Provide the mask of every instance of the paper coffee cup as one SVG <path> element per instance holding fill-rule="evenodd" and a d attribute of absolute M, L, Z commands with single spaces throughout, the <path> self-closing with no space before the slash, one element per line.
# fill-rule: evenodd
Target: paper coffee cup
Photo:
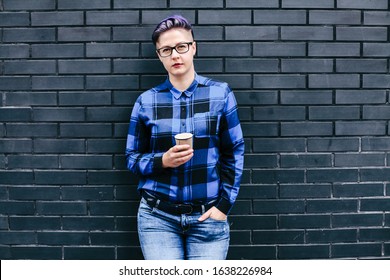
<path fill-rule="evenodd" d="M 175 135 L 176 144 L 179 145 L 187 144 L 190 145 L 191 149 L 193 148 L 193 134 L 189 133 L 182 133 Z"/>

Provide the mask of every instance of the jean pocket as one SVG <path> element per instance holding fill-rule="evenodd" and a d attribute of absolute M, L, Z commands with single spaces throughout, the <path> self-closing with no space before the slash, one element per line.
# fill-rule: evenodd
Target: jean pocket
<path fill-rule="evenodd" d="M 218 123 L 219 117 L 217 116 L 212 116 L 209 111 L 204 113 L 196 113 L 194 116 L 194 133 L 196 138 L 209 137 L 218 134 Z"/>

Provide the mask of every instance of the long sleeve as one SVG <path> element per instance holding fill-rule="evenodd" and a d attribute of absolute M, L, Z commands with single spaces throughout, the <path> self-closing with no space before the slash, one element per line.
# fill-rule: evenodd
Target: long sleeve
<path fill-rule="evenodd" d="M 220 169 L 220 177 L 222 188 L 221 200 L 216 207 L 227 215 L 229 213 L 237 197 L 243 170 L 244 158 L 244 140 L 239 120 L 236 101 L 233 93 L 231 90 L 228 95 L 220 125 L 220 157 L 219 161 Z"/>

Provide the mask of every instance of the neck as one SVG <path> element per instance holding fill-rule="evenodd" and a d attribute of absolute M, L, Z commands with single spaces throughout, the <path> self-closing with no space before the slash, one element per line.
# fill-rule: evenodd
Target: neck
<path fill-rule="evenodd" d="M 195 76 L 195 71 L 193 70 L 185 74 L 178 76 L 173 75 L 169 75 L 169 79 L 173 86 L 178 90 L 183 92 L 184 91 L 191 85 L 194 80 Z"/>

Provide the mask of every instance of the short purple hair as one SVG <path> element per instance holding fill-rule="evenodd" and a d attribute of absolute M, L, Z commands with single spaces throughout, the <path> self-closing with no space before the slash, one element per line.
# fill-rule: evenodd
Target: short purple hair
<path fill-rule="evenodd" d="M 191 31 L 192 36 L 194 37 L 193 31 L 191 25 L 187 19 L 180 15 L 173 15 L 161 21 L 157 26 L 154 31 L 152 35 L 152 40 L 155 46 L 161 34 L 171 29 L 176 28 L 182 28 L 186 30 Z"/>

